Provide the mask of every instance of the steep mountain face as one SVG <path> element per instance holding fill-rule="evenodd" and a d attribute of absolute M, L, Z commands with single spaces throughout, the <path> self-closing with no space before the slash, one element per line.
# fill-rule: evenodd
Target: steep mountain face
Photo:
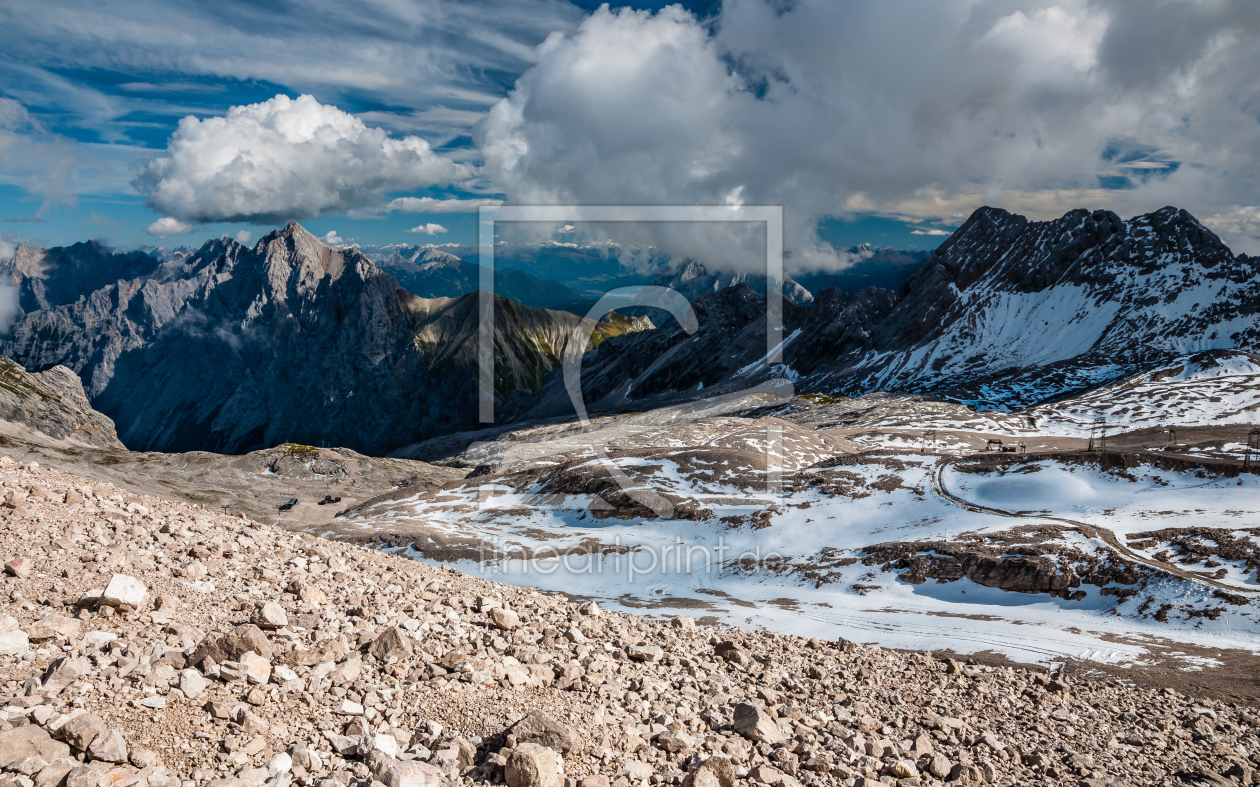
<path fill-rule="evenodd" d="M 0 266 L 0 272 L 18 288 L 20 309 L 25 313 L 76 302 L 83 295 L 120 280 L 133 279 L 150 274 L 160 265 L 160 261 L 139 251 L 117 254 L 94 240 L 69 246 L 46 249 L 18 245 L 14 258 Z"/>
<path fill-rule="evenodd" d="M 942 245 L 900 290 L 896 308 L 872 327 L 864 356 L 824 357 L 793 354 L 794 367 L 818 386 L 840 391 L 899 390 L 947 390 L 982 404 L 1027 405 L 1147 369 L 1178 356 L 1213 349 L 1255 349 L 1260 343 L 1260 260 L 1236 255 L 1188 213 L 1170 207 L 1126 221 L 1110 212 L 1076 210 L 1053 222 L 1034 222 L 998 209 L 982 208 Z"/>
<path fill-rule="evenodd" d="M 114 281 L 74 301 L 28 313 L 15 324 L 0 350 L 32 371 L 63 364 L 82 377 L 94 406 L 115 420 L 124 443 L 134 449 L 173 451 L 198 449 L 237 453 L 288 442 L 345 446 L 366 453 L 381 453 L 425 437 L 476 426 L 475 344 L 477 295 L 448 299 L 419 299 L 354 249 L 332 249 L 294 223 L 247 248 L 229 239 L 210 241 L 192 256 L 163 263 L 145 275 Z M 500 300 L 496 315 L 495 346 L 500 400 L 515 388 L 536 384 L 566 348 L 580 320 L 569 314 L 531 309 Z M 68 288 L 55 269 L 48 269 L 45 292 Z M 624 328 L 604 324 L 599 330 L 614 333 Z"/>
<path fill-rule="evenodd" d="M 582 393 L 588 409 L 609 410 L 645 406 L 683 394 L 695 397 L 709 395 L 716 388 L 724 391 L 741 376 L 741 367 L 766 353 L 765 298 L 743 282 L 700 297 L 691 303 L 700 328 L 691 336 L 675 321 L 664 322 L 656 329 L 607 339 L 582 358 Z M 573 414 L 573 408 L 559 371 L 551 373 L 528 405 L 513 411 L 517 421 Z M 787 301 L 783 303 L 784 325 L 789 334 L 804 322 L 807 311 Z"/>
<path fill-rule="evenodd" d="M 692 260 L 658 276 L 651 283 L 656 286 L 667 287 L 678 291 L 693 301 L 704 295 L 717 292 L 741 283 L 764 295 L 767 288 L 767 276 L 742 272 L 716 271 L 710 272 L 703 264 Z M 813 301 L 813 294 L 786 275 L 782 285 L 784 299 L 798 306 L 806 306 Z"/>
<path fill-rule="evenodd" d="M 981 208 L 921 265 L 897 293 L 875 287 L 851 294 L 835 289 L 821 291 L 808 309 L 784 309 L 783 366 L 769 369 L 765 363 L 764 298 L 747 287 L 736 297 L 723 290 L 694 302 L 702 327 L 693 337 L 671 325 L 651 335 L 631 336 L 607 343 L 584 358 L 584 384 L 588 404 L 609 395 L 613 377 L 623 381 L 619 403 L 695 397 L 744 388 L 770 376 L 789 376 L 801 391 L 854 394 L 876 391 L 929 392 L 988 407 L 1017 408 L 1051 400 L 1159 367 L 1188 354 L 1217 349 L 1260 350 L 1260 260 L 1235 255 L 1187 212 L 1170 208 L 1124 221 L 1111 212 L 1076 210 L 1055 221 L 1034 222 L 998 209 Z M 537 402 L 555 404 L 558 381 L 549 380 Z"/>

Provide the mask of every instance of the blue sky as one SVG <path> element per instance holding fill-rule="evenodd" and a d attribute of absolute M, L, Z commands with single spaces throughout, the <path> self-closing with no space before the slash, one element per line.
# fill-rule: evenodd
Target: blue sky
<path fill-rule="evenodd" d="M 1077 207 L 1114 209 L 1125 217 L 1171 204 L 1189 209 L 1239 250 L 1260 252 L 1258 47 L 1259 15 L 1250 3 L 1136 5 L 1125 0 L 913 2 L 916 14 L 868 0 L 776 2 L 756 0 L 616 5 L 558 0 L 376 0 L 355 6 L 320 0 L 204 4 L 158 0 L 30 3 L 0 0 L 0 22 L 10 32 L 0 58 L 0 241 L 50 245 L 98 237 L 120 247 L 194 245 L 223 234 L 256 239 L 290 216 L 320 235 L 367 244 L 475 241 L 475 200 L 604 204 L 784 204 L 789 255 L 803 266 L 843 266 L 842 248 L 863 242 L 906 248 L 932 249 L 977 206 L 990 203 L 1043 220 Z M 402 197 L 437 199 L 432 211 Z"/>

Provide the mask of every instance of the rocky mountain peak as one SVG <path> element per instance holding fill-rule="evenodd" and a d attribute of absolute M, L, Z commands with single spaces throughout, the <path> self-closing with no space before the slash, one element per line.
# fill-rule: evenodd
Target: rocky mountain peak
<path fill-rule="evenodd" d="M 139 251 L 116 253 L 97 239 L 48 250 L 19 244 L 13 258 L 0 264 L 0 275 L 13 282 L 19 290 L 19 304 L 24 313 L 75 302 L 82 296 L 110 283 L 140 277 L 150 273 L 159 265 L 158 261 Z"/>

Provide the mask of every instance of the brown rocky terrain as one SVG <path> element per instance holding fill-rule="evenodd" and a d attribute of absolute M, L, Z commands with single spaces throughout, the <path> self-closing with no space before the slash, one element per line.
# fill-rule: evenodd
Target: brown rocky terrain
<path fill-rule="evenodd" d="M 1037 669 L 962 663 L 946 655 L 699 626 L 686 617 L 661 622 L 601 611 L 591 602 L 504 585 L 346 543 L 323 540 L 181 502 L 136 494 L 67 473 L 1 460 L 0 552 L 8 576 L 0 600 L 0 783 L 7 787 L 263 787 L 406 787 L 505 783 L 513 787 L 620 787 L 674 784 L 687 787 L 978 784 L 1250 784 L 1260 756 L 1259 718 L 1250 706 L 1141 686 L 1120 678 L 1052 675 Z"/>

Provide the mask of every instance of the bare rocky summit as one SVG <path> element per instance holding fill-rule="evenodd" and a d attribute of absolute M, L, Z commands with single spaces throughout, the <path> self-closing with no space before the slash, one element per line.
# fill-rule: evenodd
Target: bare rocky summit
<path fill-rule="evenodd" d="M 4 787 L 289 787 L 409 787 L 506 783 L 512 787 L 621 787 L 669 784 L 687 787 L 878 785 L 1059 785 L 1250 784 L 1260 756 L 1259 716 L 1249 707 L 1119 681 L 958 662 L 946 655 L 699 626 L 686 617 L 655 621 L 601 611 L 590 602 L 508 586 L 355 545 L 325 540 L 161 498 L 135 495 L 81 477 L 0 459 L 0 552 L 7 576 L 0 600 L 0 784 Z"/>

